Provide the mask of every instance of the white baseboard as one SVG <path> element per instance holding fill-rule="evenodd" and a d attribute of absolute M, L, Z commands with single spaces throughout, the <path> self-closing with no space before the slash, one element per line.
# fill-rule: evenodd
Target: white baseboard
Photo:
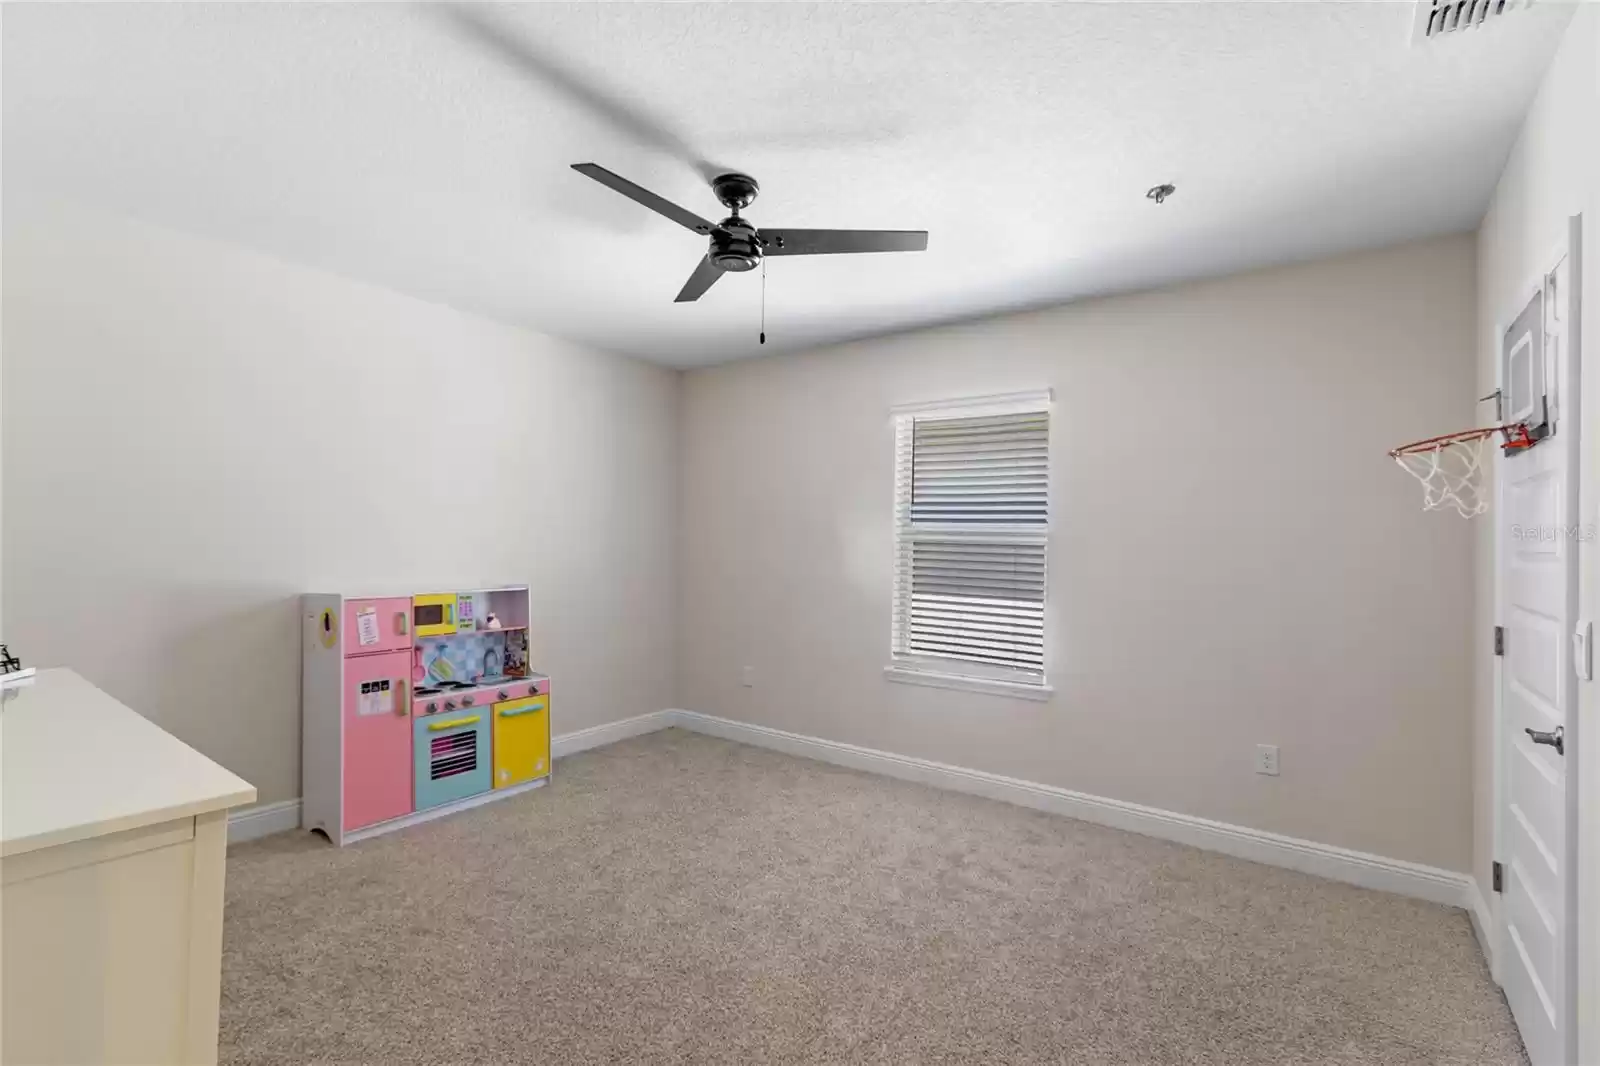
<path fill-rule="evenodd" d="M 668 712 L 671 724 L 703 733 L 838 765 L 998 800 L 1348 883 L 1471 910 L 1476 886 L 1469 875 L 1099 796 L 716 717 L 678 709 Z"/>
<path fill-rule="evenodd" d="M 671 711 L 657 711 L 552 737 L 552 758 L 557 759 L 574 753 L 608 744 L 665 728 L 672 724 Z M 242 808 L 230 813 L 228 823 L 228 844 L 239 843 L 298 828 L 300 823 L 300 800 L 294 799 Z"/>
<path fill-rule="evenodd" d="M 234 844 L 297 828 L 300 823 L 300 799 L 288 800 L 242 808 L 231 811 L 228 818 L 228 844 Z"/>
<path fill-rule="evenodd" d="M 1499 972 L 1492 933 L 1495 927 L 1493 913 L 1490 903 L 1475 878 L 1469 878 L 1466 909 L 1471 920 L 1474 933 L 1494 980 L 1499 984 Z"/>
<path fill-rule="evenodd" d="M 552 759 L 558 759 L 562 757 L 666 728 L 673 724 L 671 711 L 661 710 L 556 736 L 552 740 Z"/>

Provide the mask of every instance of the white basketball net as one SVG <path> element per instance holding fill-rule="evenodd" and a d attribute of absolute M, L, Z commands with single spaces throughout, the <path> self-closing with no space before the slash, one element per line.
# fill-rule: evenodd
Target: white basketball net
<path fill-rule="evenodd" d="M 1424 510 L 1454 508 L 1464 519 L 1483 514 L 1489 507 L 1488 492 L 1484 485 L 1485 456 L 1494 430 L 1466 439 L 1447 439 L 1390 453 L 1399 466 L 1418 479 L 1424 490 Z"/>

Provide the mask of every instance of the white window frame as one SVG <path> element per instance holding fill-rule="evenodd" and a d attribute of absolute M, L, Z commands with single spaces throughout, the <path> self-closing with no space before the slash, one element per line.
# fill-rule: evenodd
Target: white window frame
<path fill-rule="evenodd" d="M 883 671 L 889 681 L 1039 700 L 1051 699 L 1054 690 L 1048 683 L 1050 669 L 1049 621 L 1050 611 L 1048 564 L 1045 582 L 1044 673 L 1036 678 L 988 664 L 902 654 L 897 650 L 901 629 L 906 622 L 896 587 L 891 584 L 892 610 L 889 663 Z M 1052 390 L 1041 390 L 897 405 L 891 411 L 896 444 L 896 484 L 894 489 L 893 536 L 898 581 L 898 561 L 902 548 L 902 537 L 909 527 L 909 487 L 901 491 L 900 448 L 910 446 L 900 435 L 910 432 L 913 419 L 961 418 L 994 415 L 1037 413 L 1053 414 Z M 1035 525 L 993 525 L 977 531 L 963 524 L 923 523 L 916 526 L 919 534 L 983 541 L 1002 540 L 1041 544 L 1047 557 L 1054 519 L 1053 478 L 1047 477 L 1047 520 L 1043 532 Z"/>

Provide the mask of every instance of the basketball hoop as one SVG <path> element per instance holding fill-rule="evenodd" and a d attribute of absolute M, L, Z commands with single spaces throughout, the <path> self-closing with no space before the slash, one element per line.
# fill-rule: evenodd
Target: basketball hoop
<path fill-rule="evenodd" d="M 1417 478 L 1424 488 L 1424 510 L 1454 507 L 1462 517 L 1469 518 L 1484 513 L 1490 504 L 1483 486 L 1485 465 L 1483 461 L 1486 443 L 1497 432 L 1504 436 L 1504 447 L 1507 451 L 1531 447 L 1535 441 L 1524 423 L 1508 423 L 1502 425 L 1472 429 L 1420 440 L 1397 447 L 1388 453 L 1402 468 Z"/>

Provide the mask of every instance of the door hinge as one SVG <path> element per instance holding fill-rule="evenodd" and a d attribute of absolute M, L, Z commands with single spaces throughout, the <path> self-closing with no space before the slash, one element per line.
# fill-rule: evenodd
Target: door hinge
<path fill-rule="evenodd" d="M 1502 657 L 1505 653 L 1505 633 L 1504 626 L 1494 626 L 1494 654 Z"/>
<path fill-rule="evenodd" d="M 1503 893 L 1503 867 L 1501 863 L 1497 861 L 1492 863 L 1492 888 L 1495 893 Z"/>

